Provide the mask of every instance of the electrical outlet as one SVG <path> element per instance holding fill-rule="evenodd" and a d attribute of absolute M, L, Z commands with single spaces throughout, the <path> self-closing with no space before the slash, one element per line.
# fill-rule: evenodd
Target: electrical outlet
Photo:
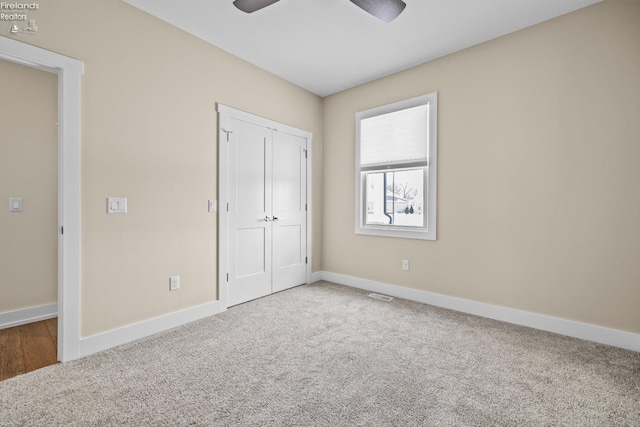
<path fill-rule="evenodd" d="M 409 260 L 402 260 L 402 270 L 407 271 L 409 271 L 410 267 L 410 265 Z"/>
<path fill-rule="evenodd" d="M 171 276 L 170 279 L 170 291 L 180 290 L 180 276 Z"/>
<path fill-rule="evenodd" d="M 10 198 L 9 209 L 10 212 L 22 212 L 22 207 L 23 201 L 22 203 L 22 198 Z"/>

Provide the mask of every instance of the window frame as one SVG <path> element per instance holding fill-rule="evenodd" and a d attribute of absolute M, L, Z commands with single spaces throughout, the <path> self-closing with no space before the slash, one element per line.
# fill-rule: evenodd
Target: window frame
<path fill-rule="evenodd" d="M 355 234 L 362 235 L 429 240 L 436 240 L 437 214 L 437 91 L 428 94 L 373 108 L 356 113 L 356 132 L 355 157 L 356 163 Z M 428 105 L 428 117 L 427 163 L 423 189 L 424 193 L 423 200 L 424 227 L 417 227 L 375 224 L 377 225 L 366 224 L 366 213 L 367 209 L 365 187 L 366 173 L 378 173 L 386 171 L 394 171 L 408 168 L 392 164 L 373 168 L 361 166 L 361 120 L 419 106 Z M 421 167 L 416 164 L 416 169 Z"/>

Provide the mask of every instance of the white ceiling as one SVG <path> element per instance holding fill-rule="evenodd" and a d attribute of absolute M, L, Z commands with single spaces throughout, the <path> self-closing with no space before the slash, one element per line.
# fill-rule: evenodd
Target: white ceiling
<path fill-rule="evenodd" d="M 391 23 L 387 24 L 368 14 L 347 0 L 283 0 L 249 15 L 232 5 L 233 0 L 123 0 L 130 4 L 320 96 L 325 96 L 504 35 L 595 3 L 602 0 L 405 0 L 407 6 L 401 15 Z"/>

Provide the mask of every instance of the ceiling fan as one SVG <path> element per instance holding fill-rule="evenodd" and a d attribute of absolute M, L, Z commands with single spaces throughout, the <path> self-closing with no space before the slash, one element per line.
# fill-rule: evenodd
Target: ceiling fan
<path fill-rule="evenodd" d="M 388 23 L 394 20 L 404 10 L 406 3 L 401 0 L 349 0 L 354 4 L 377 18 Z M 237 8 L 244 12 L 251 13 L 271 5 L 280 0 L 235 0 L 233 3 Z"/>

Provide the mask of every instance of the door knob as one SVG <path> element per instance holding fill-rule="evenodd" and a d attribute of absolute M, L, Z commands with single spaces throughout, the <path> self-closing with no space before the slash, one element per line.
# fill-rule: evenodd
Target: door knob
<path fill-rule="evenodd" d="M 279 217 L 277 216 L 273 216 L 273 221 L 278 221 L 279 219 Z"/>

